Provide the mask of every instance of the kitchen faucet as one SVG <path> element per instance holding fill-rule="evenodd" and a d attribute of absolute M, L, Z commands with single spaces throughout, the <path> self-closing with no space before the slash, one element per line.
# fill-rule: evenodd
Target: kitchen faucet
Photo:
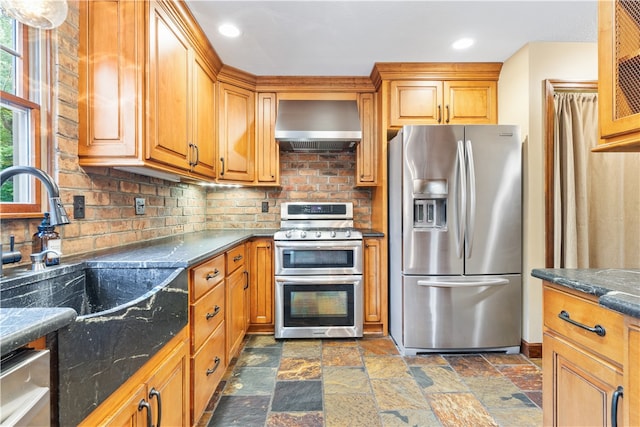
<path fill-rule="evenodd" d="M 12 177 L 19 174 L 28 174 L 33 176 L 40 180 L 44 185 L 49 195 L 50 215 L 50 222 L 51 226 L 69 224 L 70 222 L 68 216 L 60 200 L 59 189 L 57 185 L 50 176 L 43 171 L 37 168 L 29 166 L 18 166 L 8 167 L 0 172 L 0 186 L 7 180 Z M 4 264 L 5 258 L 0 265 L 0 278 L 2 275 L 2 264 Z M 1 244 L 0 251 L 1 253 Z"/>

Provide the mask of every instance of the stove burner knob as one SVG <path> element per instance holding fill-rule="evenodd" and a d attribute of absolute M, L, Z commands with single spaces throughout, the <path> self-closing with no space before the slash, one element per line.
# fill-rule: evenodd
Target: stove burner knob
<path fill-rule="evenodd" d="M 322 234 L 321 231 L 316 231 L 315 237 L 316 236 L 318 238 L 320 238 Z"/>
<path fill-rule="evenodd" d="M 334 238 L 336 237 L 336 233 L 335 231 L 331 231 L 330 234 L 331 237 Z"/>
<path fill-rule="evenodd" d="M 291 238 L 292 234 L 293 233 L 289 230 L 288 229 L 285 233 L 286 238 Z"/>
<path fill-rule="evenodd" d="M 302 230 L 300 233 L 300 237 L 303 238 L 305 238 L 307 234 L 306 231 Z"/>
<path fill-rule="evenodd" d="M 346 230 L 345 233 L 345 237 L 349 238 L 351 236 L 351 232 L 350 230 Z"/>

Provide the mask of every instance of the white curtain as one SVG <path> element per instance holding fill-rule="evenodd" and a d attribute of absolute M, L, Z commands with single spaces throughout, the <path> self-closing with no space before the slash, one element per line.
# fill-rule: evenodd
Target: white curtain
<path fill-rule="evenodd" d="M 554 168 L 554 268 L 589 268 L 589 248 L 589 198 L 590 190 L 589 169 L 591 149 L 597 145 L 598 136 L 597 93 L 564 93 L 560 92 L 555 94 Z"/>

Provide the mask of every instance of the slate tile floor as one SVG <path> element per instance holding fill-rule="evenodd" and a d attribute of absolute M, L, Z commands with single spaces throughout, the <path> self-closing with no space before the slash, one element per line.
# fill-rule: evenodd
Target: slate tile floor
<path fill-rule="evenodd" d="M 402 357 L 389 337 L 337 340 L 276 340 L 271 336 L 252 335 L 246 338 L 243 351 L 233 360 L 199 424 L 200 427 L 243 426 L 319 427 L 354 426 L 542 426 L 542 374 L 540 359 L 529 360 L 525 356 L 490 353 L 468 354 L 436 354 Z"/>

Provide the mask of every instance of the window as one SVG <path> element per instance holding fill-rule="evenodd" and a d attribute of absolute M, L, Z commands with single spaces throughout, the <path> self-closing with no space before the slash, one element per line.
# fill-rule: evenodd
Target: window
<path fill-rule="evenodd" d="M 40 89 L 43 79 L 41 51 L 43 33 L 38 30 L 25 26 L 0 13 L 0 168 L 4 169 L 13 165 L 27 165 L 41 168 L 41 159 L 43 142 L 40 131 L 42 124 Z M 42 212 L 41 203 L 41 184 L 29 175 L 20 174 L 6 181 L 0 189 L 0 213 L 2 217 L 31 217 Z"/>

